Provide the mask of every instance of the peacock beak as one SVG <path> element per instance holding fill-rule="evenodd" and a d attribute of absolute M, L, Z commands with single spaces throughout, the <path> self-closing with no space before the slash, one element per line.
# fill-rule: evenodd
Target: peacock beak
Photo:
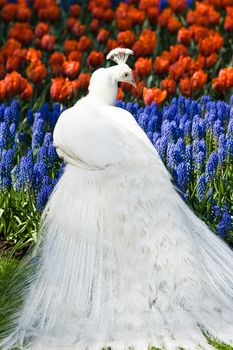
<path fill-rule="evenodd" d="M 134 86 L 136 89 L 137 86 L 135 81 L 132 77 L 132 81 L 131 79 L 130 84 Z"/>

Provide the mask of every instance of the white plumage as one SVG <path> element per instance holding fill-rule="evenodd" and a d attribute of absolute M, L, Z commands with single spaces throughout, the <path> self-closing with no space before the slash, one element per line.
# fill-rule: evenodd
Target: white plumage
<path fill-rule="evenodd" d="M 202 330 L 221 341 L 233 345 L 233 254 L 230 248 L 207 227 L 185 204 L 172 186 L 169 174 L 146 135 L 127 111 L 114 107 L 118 81 L 132 81 L 131 69 L 123 62 L 116 66 L 96 71 L 92 77 L 88 95 L 62 114 L 54 130 L 54 140 L 58 153 L 67 163 L 65 171 L 50 198 L 42 218 L 41 229 L 43 239 L 37 250 L 40 260 L 36 273 L 31 277 L 23 308 L 16 316 L 16 328 L 3 342 L 1 349 L 8 350 L 17 345 L 19 349 L 42 350 L 99 350 L 103 347 L 111 346 L 113 350 L 122 350 L 130 348 L 145 350 L 151 345 L 171 350 L 181 347 L 187 350 L 202 349 L 212 349 L 203 334 Z"/>

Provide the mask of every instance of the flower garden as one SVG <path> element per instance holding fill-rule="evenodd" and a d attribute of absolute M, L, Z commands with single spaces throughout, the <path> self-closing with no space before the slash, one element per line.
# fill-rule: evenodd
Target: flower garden
<path fill-rule="evenodd" d="M 126 1 L 92 0 L 86 2 L 42 0 L 24 0 L 12 1 L 0 0 L 0 211 L 0 252 L 10 251 L 13 256 L 21 256 L 36 240 L 40 215 L 54 186 L 63 172 L 64 164 L 57 156 L 52 137 L 53 129 L 62 111 L 71 106 L 81 97 L 86 94 L 91 74 L 97 68 L 110 65 L 105 59 L 107 52 L 116 47 L 129 47 L 135 52 L 129 63 L 134 72 L 137 89 L 123 82 L 119 87 L 117 105 L 130 111 L 148 136 L 168 169 L 181 196 L 210 227 L 229 244 L 233 246 L 233 94 L 233 0 L 205 0 L 201 1 L 179 0 L 130 0 Z"/>
<path fill-rule="evenodd" d="M 233 248 L 233 27 L 233 0 L 87 0 L 0 0 L 0 257 L 0 326 L 8 321 L 9 315 L 4 313 L 4 306 L 15 302 L 16 296 L 10 294 L 5 298 L 4 287 L 9 281 L 9 276 L 13 276 L 21 258 L 36 242 L 41 214 L 52 191 L 63 172 L 65 165 L 58 157 L 53 142 L 53 129 L 61 113 L 87 94 L 90 77 L 94 70 L 112 64 L 105 59 L 108 52 L 117 47 L 131 48 L 135 53 L 129 60 L 138 88 L 124 83 L 119 84 L 117 106 L 130 111 L 153 144 L 172 177 L 174 185 L 182 198 L 209 227 Z M 217 349 L 230 350 L 230 346 L 209 340 Z M 18 278 L 24 280 L 24 274 Z"/>

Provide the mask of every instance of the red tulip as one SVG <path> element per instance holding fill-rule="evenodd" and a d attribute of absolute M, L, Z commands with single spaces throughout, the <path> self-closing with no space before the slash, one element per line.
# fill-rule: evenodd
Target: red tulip
<path fill-rule="evenodd" d="M 143 93 L 143 98 L 146 105 L 150 105 L 152 102 L 156 102 L 158 106 L 159 105 L 165 100 L 167 96 L 167 92 L 159 89 L 159 88 L 156 87 L 149 89 L 145 87 L 144 86 Z"/>

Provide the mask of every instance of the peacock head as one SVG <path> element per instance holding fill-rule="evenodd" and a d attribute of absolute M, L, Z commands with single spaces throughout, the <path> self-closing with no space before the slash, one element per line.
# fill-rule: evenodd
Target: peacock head
<path fill-rule="evenodd" d="M 117 97 L 118 87 L 118 82 L 126 82 L 131 84 L 136 87 L 135 81 L 133 77 L 132 71 L 126 63 L 128 56 L 133 54 L 133 50 L 121 48 L 116 48 L 107 54 L 107 59 L 112 59 L 118 64 L 107 68 L 100 68 L 93 72 L 88 89 L 89 91 L 89 97 L 93 98 L 94 97 L 103 103 L 109 105 L 114 105 Z"/>
<path fill-rule="evenodd" d="M 117 63 L 117 66 L 114 66 L 107 69 L 112 69 L 114 78 L 117 82 L 125 82 L 131 84 L 135 87 L 136 87 L 136 85 L 131 68 L 126 64 L 126 62 L 128 58 L 128 56 L 133 54 L 133 51 L 129 49 L 121 48 L 116 48 L 112 50 L 111 50 L 107 56 L 107 59 L 111 59 Z"/>

